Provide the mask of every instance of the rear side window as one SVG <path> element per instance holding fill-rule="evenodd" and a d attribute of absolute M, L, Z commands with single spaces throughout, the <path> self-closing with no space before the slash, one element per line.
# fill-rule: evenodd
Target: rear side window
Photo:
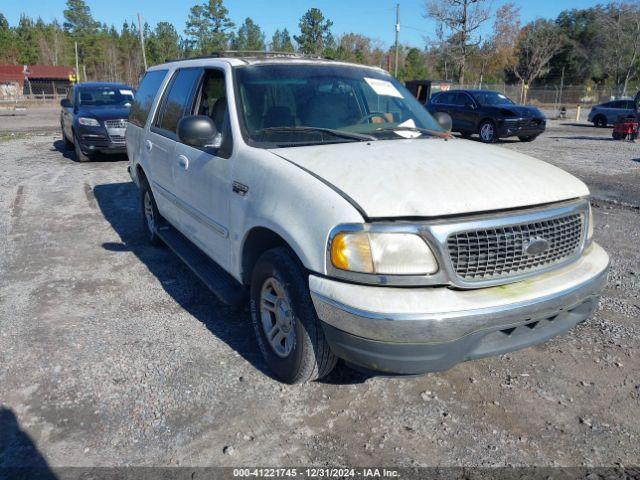
<path fill-rule="evenodd" d="M 202 73 L 202 68 L 186 68 L 178 71 L 168 89 L 163 100 L 161 110 L 153 125 L 175 135 L 176 133 L 178 121 L 186 114 L 191 114 L 196 85 Z"/>
<path fill-rule="evenodd" d="M 156 95 L 166 75 L 167 70 L 154 70 L 147 73 L 144 77 L 136 94 L 129 116 L 129 122 L 135 125 L 142 127 L 145 125 Z"/>

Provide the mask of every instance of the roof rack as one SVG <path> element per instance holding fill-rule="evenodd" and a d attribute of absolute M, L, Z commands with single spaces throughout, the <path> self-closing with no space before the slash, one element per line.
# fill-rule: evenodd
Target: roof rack
<path fill-rule="evenodd" d="M 320 60 L 333 60 L 333 58 L 317 55 L 306 54 L 295 52 L 269 51 L 237 50 L 226 50 L 222 51 L 215 51 L 208 55 L 197 56 L 178 59 L 167 59 L 165 63 L 187 60 L 217 58 L 237 58 L 241 59 L 246 58 L 254 58 L 258 57 L 271 58 L 311 59 Z"/>

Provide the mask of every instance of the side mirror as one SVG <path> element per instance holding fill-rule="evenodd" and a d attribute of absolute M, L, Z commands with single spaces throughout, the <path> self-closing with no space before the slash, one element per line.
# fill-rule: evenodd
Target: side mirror
<path fill-rule="evenodd" d="M 434 117 L 440 126 L 444 131 L 449 132 L 452 130 L 452 117 L 448 113 L 442 112 L 435 112 Z"/>
<path fill-rule="evenodd" d="M 67 98 L 63 98 L 60 102 L 61 107 L 66 108 L 71 108 L 72 106 L 71 101 Z"/>
<path fill-rule="evenodd" d="M 476 108 L 475 104 L 471 103 L 472 102 L 467 102 L 466 105 L 466 107 L 472 109 L 472 110 Z"/>
<path fill-rule="evenodd" d="M 193 147 L 200 148 L 208 146 L 214 146 L 218 132 L 216 127 L 213 121 L 210 117 L 202 115 L 185 116 L 179 120 L 177 127 L 177 134 L 180 141 L 185 144 Z"/>

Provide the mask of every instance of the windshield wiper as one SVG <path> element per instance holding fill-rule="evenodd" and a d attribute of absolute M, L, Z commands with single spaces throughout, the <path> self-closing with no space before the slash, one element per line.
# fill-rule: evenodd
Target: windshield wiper
<path fill-rule="evenodd" d="M 300 126 L 281 126 L 279 127 L 270 127 L 261 129 L 256 131 L 256 134 L 276 132 L 283 132 L 281 133 L 291 132 L 326 133 L 335 136 L 360 141 L 374 141 L 378 139 L 371 135 L 362 134 L 353 132 L 348 132 L 340 130 L 320 127 Z"/>
<path fill-rule="evenodd" d="M 380 127 L 373 130 L 376 132 L 386 132 L 409 131 L 418 132 L 424 134 L 441 138 L 450 138 L 450 134 L 446 132 L 442 132 L 423 128 L 418 127 L 406 126 L 401 126 L 399 125 L 394 127 Z"/>

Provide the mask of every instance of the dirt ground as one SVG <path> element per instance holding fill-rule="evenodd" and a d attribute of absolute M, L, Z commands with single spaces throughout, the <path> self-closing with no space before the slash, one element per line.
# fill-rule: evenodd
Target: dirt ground
<path fill-rule="evenodd" d="M 26 117 L 0 117 L 0 459 L 0 468 L 43 462 L 55 466 L 170 465 L 209 466 L 269 465 L 506 466 L 512 465 L 579 466 L 639 465 L 640 461 L 640 296 L 640 143 L 612 142 L 609 131 L 570 121 L 551 121 L 547 132 L 533 143 L 503 142 L 502 147 L 528 153 L 559 166 L 582 178 L 594 192 L 596 239 L 610 253 L 612 264 L 609 283 L 596 316 L 567 334 L 542 345 L 499 357 L 465 363 L 445 372 L 407 379 L 365 376 L 340 365 L 328 379 L 304 386 L 284 386 L 268 376 L 253 338 L 247 312 L 221 306 L 192 273 L 170 252 L 146 244 L 140 225 L 136 191 L 127 174 L 125 157 L 105 157 L 88 164 L 75 163 L 73 154 L 62 150 L 56 109 L 30 111 Z"/>

